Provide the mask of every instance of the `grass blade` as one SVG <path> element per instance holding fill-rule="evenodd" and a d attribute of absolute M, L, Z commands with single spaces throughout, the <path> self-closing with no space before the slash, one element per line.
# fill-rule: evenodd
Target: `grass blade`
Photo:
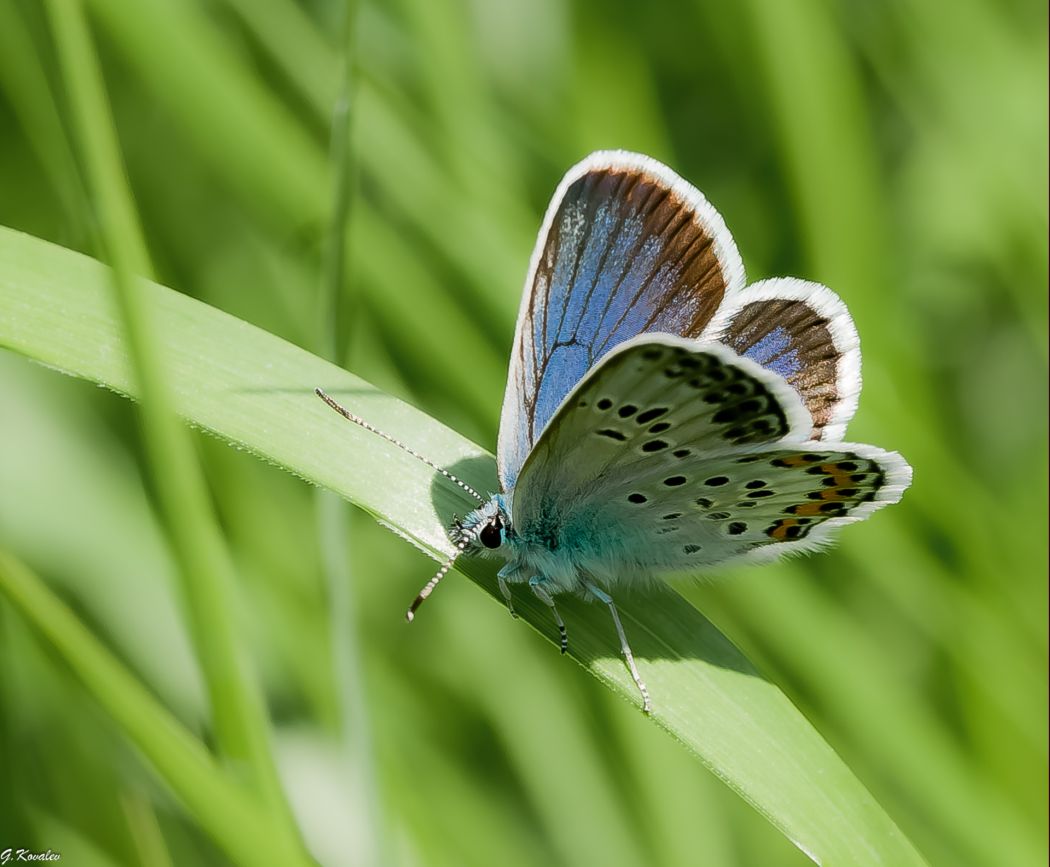
<path fill-rule="evenodd" d="M 204 828 L 235 862 L 244 865 L 306 865 L 311 863 L 298 846 L 290 845 L 287 837 L 274 827 L 261 805 L 243 789 L 231 784 L 202 746 L 138 682 L 31 571 L 8 554 L 0 550 L 0 591 L 55 649 L 139 749 Z"/>
<path fill-rule="evenodd" d="M 190 440 L 171 409 L 162 353 L 157 352 L 154 327 L 139 276 L 151 273 L 151 262 L 128 184 L 99 65 L 80 0 L 58 0 L 47 5 L 88 182 L 98 214 L 102 242 L 114 267 L 112 272 L 123 335 L 139 393 L 143 398 L 140 414 L 143 439 L 183 579 L 202 671 L 208 684 L 216 738 L 221 752 L 259 787 L 270 806 L 275 829 L 285 834 L 293 849 L 299 836 L 278 779 L 269 743 L 269 731 L 263 699 L 237 641 L 233 618 L 234 569 L 216 524 Z"/>
<path fill-rule="evenodd" d="M 158 327 L 179 414 L 195 424 L 310 481 L 341 493 L 414 543 L 437 555 L 451 551 L 443 526 L 453 512 L 466 507 L 457 488 L 446 486 L 421 464 L 377 438 L 344 423 L 311 394 L 319 384 L 380 427 L 404 439 L 478 488 L 495 487 L 494 462 L 482 450 L 423 414 L 383 394 L 356 377 L 235 318 L 153 283 L 145 294 Z M 813 859 L 826 864 L 923 864 L 922 859 L 864 787 L 780 691 L 760 675 L 741 653 L 696 610 L 671 593 L 627 602 L 622 607 L 645 677 L 656 700 L 655 720 Z M 0 344 L 51 366 L 134 396 L 120 329 L 107 303 L 108 272 L 95 261 L 10 230 L 0 230 Z M 604 611 L 567 599 L 562 613 L 573 626 L 573 657 L 596 677 L 633 702 L 635 689 L 620 661 Z M 555 637 L 545 608 L 521 597 L 522 617 L 552 641 Z M 480 561 L 463 563 L 463 572 L 495 599 L 494 568 Z"/>

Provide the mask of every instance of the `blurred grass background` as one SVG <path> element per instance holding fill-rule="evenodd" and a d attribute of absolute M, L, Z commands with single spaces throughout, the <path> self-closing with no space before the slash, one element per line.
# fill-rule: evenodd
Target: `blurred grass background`
<path fill-rule="evenodd" d="M 622 147 L 653 154 L 696 184 L 724 214 L 753 279 L 786 273 L 828 283 L 849 303 L 865 346 L 865 387 L 850 438 L 900 450 L 916 468 L 916 483 L 902 504 L 847 532 L 830 554 L 735 573 L 687 594 L 788 692 L 934 865 L 1038 864 L 1046 836 L 1047 37 L 1045 4 L 985 0 L 648 4 L 506 0 L 358 0 L 352 108 L 356 176 L 341 324 L 348 367 L 492 449 L 520 286 L 544 207 L 563 171 L 593 148 Z M 214 441 L 194 437 L 237 572 L 238 621 L 264 682 L 281 772 L 312 850 L 324 864 L 808 864 L 785 839 L 638 714 L 454 577 L 412 630 L 401 621 L 405 604 L 433 571 L 429 560 L 363 516 L 330 509 L 299 481 Z M 323 343 L 317 322 L 333 186 L 327 156 L 331 115 L 342 86 L 343 4 L 321 0 L 87 0 L 128 172 L 159 280 L 311 349 Z M 206 689 L 192 652 L 171 552 L 129 402 L 0 353 L 0 543 L 36 570 L 186 726 L 208 739 Z M 70 864 L 222 864 L 225 860 L 42 641 L 7 606 L 0 609 L 0 846 L 52 847 Z M 0 223 L 100 256 L 48 17 L 32 0 L 0 1 Z M 332 536 L 347 539 L 347 579 L 333 585 Z"/>

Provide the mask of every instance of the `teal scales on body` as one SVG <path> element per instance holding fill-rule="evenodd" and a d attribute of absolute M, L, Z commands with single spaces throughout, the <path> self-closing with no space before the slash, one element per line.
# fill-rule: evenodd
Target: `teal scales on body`
<path fill-rule="evenodd" d="M 481 504 L 450 528 L 458 553 L 498 556 L 507 562 L 499 573 L 500 588 L 513 612 L 511 585 L 524 583 L 551 609 L 567 648 L 567 633 L 556 608 L 556 595 L 572 592 L 607 605 L 646 712 L 651 704 L 611 596 L 619 588 L 701 575 L 705 569 L 737 559 L 761 560 L 820 548 L 835 530 L 899 499 L 911 480 L 910 466 L 896 453 L 842 441 L 860 393 L 860 349 L 853 322 L 840 298 L 824 286 L 785 277 L 746 286 L 741 258 L 722 219 L 702 195 L 665 166 L 649 158 L 624 152 L 598 152 L 569 171 L 553 197 L 533 254 L 516 328 L 497 450 L 501 492 L 488 499 L 437 467 Z M 409 610 L 409 618 L 452 566 L 455 556 L 425 586 Z M 375 429 L 322 394 L 327 401 L 353 422 Z"/>

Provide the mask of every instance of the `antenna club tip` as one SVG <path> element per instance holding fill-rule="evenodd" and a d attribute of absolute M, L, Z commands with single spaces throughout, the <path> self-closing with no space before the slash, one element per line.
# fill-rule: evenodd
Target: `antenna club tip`
<path fill-rule="evenodd" d="M 406 616 L 406 621 L 410 623 L 414 621 L 415 614 L 414 610 L 409 609 L 406 613 L 405 618 Z"/>

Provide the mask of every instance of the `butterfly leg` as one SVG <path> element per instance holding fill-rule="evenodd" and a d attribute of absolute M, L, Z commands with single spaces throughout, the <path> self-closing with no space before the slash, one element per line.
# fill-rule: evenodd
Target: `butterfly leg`
<path fill-rule="evenodd" d="M 516 613 L 510 588 L 506 580 L 501 575 L 497 577 L 499 589 L 506 602 L 509 612 L 513 618 L 517 619 L 518 615 Z"/>
<path fill-rule="evenodd" d="M 568 651 L 568 645 L 567 632 L 563 621 L 556 607 L 555 601 L 545 586 L 546 580 L 538 576 L 534 576 L 529 582 L 530 589 L 538 599 L 550 607 L 559 630 L 561 653 L 564 654 Z"/>
<path fill-rule="evenodd" d="M 596 586 L 589 583 L 585 585 L 588 591 L 600 601 L 607 605 L 612 615 L 621 646 L 621 650 L 630 672 L 643 699 L 643 712 L 647 714 L 651 713 L 652 707 L 647 688 L 638 671 L 633 654 L 629 645 L 615 605 L 612 597 Z"/>
<path fill-rule="evenodd" d="M 509 562 L 500 569 L 497 574 L 498 585 L 501 593 L 504 598 L 511 616 L 516 619 L 518 616 L 515 610 L 509 584 L 524 582 L 527 569 L 518 563 Z"/>

